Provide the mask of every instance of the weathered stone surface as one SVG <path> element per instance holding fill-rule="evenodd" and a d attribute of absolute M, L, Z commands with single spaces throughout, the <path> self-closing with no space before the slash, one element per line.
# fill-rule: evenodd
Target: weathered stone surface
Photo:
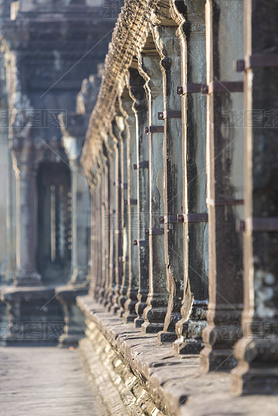
<path fill-rule="evenodd" d="M 93 381 L 96 385 L 101 395 L 103 401 L 112 414 L 126 415 L 127 411 L 122 399 L 120 393 L 114 385 L 110 377 L 111 375 L 107 369 L 102 365 L 100 363 L 99 357 L 93 347 L 89 340 L 83 339 L 80 344 L 81 357 L 90 372 L 89 379 Z"/>
<path fill-rule="evenodd" d="M 229 372 L 215 372 L 205 375 L 201 374 L 198 369 L 199 355 L 174 355 L 171 345 L 159 344 L 156 335 L 142 335 L 139 328 L 135 328 L 130 324 L 122 324 L 121 318 L 113 317 L 87 297 L 79 297 L 78 304 L 84 312 L 88 320 L 86 333 L 87 339 L 81 341 L 81 348 L 91 368 L 92 375 L 103 373 L 97 385 L 102 386 L 107 378 L 107 370 L 114 386 L 111 391 L 116 403 L 119 396 L 128 407 L 127 414 L 153 414 L 155 408 L 159 409 L 157 414 L 176 415 L 180 416 L 191 415 L 197 416 L 230 414 L 234 416 L 255 414 L 256 415 L 265 414 L 263 408 L 264 400 L 263 396 L 255 396 L 247 398 L 234 398 L 229 394 L 230 386 Z M 267 404 L 268 414 L 275 414 L 278 403 L 278 399 L 273 397 Z M 97 356 L 102 366 L 96 364 Z M 96 356 L 92 353 L 93 349 Z"/>
<path fill-rule="evenodd" d="M 78 352 L 78 350 L 61 350 L 47 347 L 35 348 L 21 347 L 23 348 L 11 348 L 7 349 L 1 348 L 0 353 L 0 374 L 1 390 L 0 394 L 1 404 L 1 415 L 10 416 L 21 416 L 25 415 L 36 416 L 47 416 L 53 412 L 58 416 L 71 416 L 75 415 L 86 416 L 90 414 L 101 416 L 107 416 L 109 413 L 103 404 L 96 386 L 94 382 L 89 375 L 83 373 Z"/>
<path fill-rule="evenodd" d="M 242 110 L 243 106 L 243 92 L 233 90 L 232 85 L 236 82 L 242 82 L 242 75 L 236 73 L 233 69 L 233 61 L 242 53 L 243 41 L 243 1 L 229 2 L 219 0 L 206 2 L 206 19 L 207 85 L 219 82 L 223 87 L 223 81 L 227 81 L 227 88 L 220 91 L 216 89 L 208 94 L 207 105 L 208 110 L 207 117 L 207 162 L 208 184 L 207 198 L 209 222 L 209 300 L 207 317 L 208 325 L 203 332 L 203 339 L 205 346 L 201 353 L 201 367 L 204 372 L 234 368 L 236 362 L 233 353 L 233 346 L 241 335 L 241 315 L 243 307 L 243 271 L 241 234 L 236 231 L 236 223 L 242 212 L 238 203 L 243 205 L 243 162 L 242 157 L 244 146 L 243 129 L 238 128 L 236 118 L 231 115 Z M 226 47 L 222 33 L 229 34 Z M 229 123 L 228 129 L 224 123 Z"/>
<path fill-rule="evenodd" d="M 265 4 L 258 12 L 257 1 L 247 0 L 246 4 L 245 23 L 246 37 L 244 55 L 261 59 L 262 64 L 258 67 L 250 65 L 245 72 L 245 94 L 246 112 L 249 116 L 246 121 L 245 139 L 246 145 L 245 184 L 245 212 L 244 255 L 245 267 L 244 271 L 245 289 L 244 310 L 242 327 L 243 331 L 243 338 L 236 344 L 235 355 L 238 361 L 238 365 L 232 375 L 232 389 L 235 394 L 278 394 L 278 328 L 277 324 L 278 314 L 278 282 L 277 278 L 278 262 L 278 255 L 276 242 L 278 236 L 276 223 L 278 215 L 277 186 L 278 175 L 277 166 L 277 151 L 276 130 L 273 109 L 278 107 L 277 68 L 273 60 L 278 54 L 277 40 L 278 36 L 278 30 L 275 22 L 278 15 L 278 2 L 274 1 L 270 4 Z M 264 56 L 269 54 L 269 65 Z"/>

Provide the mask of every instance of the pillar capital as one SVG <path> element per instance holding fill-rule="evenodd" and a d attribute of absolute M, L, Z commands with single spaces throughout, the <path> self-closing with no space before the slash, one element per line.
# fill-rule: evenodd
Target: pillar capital
<path fill-rule="evenodd" d="M 157 52 L 149 54 L 142 53 L 138 55 L 138 65 L 139 71 L 142 76 L 146 81 L 145 86 L 151 94 L 151 98 L 154 99 L 161 96 L 162 92 L 162 81 L 160 69 L 160 60 L 161 60 Z M 155 49 L 155 45 L 153 44 L 153 48 Z"/>
<path fill-rule="evenodd" d="M 85 139 L 86 129 L 88 122 L 88 118 L 86 115 L 74 113 L 61 113 L 58 117 L 63 136 L 62 137 L 62 143 L 69 160 L 70 164 L 75 167 L 80 165 L 80 160 L 83 146 Z"/>

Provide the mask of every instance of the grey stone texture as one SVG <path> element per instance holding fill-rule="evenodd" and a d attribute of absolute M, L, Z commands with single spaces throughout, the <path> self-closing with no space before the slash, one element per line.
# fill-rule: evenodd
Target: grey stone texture
<path fill-rule="evenodd" d="M 114 387 L 110 388 L 111 394 L 117 404 L 118 395 L 126 407 L 126 412 L 117 414 L 129 415 L 142 414 L 150 416 L 156 414 L 160 416 L 165 415 L 175 415 L 179 416 L 188 415 L 202 416 L 209 415 L 230 415 L 237 416 L 277 414 L 278 398 L 275 396 L 266 398 L 262 395 L 235 397 L 230 396 L 230 376 L 227 371 L 215 372 L 205 375 L 199 371 L 199 355 L 193 354 L 178 355 L 174 353 L 171 345 L 159 343 L 156 334 L 142 334 L 139 328 L 134 328 L 133 324 L 124 324 L 120 318 L 107 312 L 104 307 L 92 301 L 90 297 L 80 297 L 77 302 L 85 314 L 88 322 L 86 332 L 87 338 L 81 341 L 80 348 L 92 373 L 97 379 L 98 385 L 105 386 L 107 374 Z M 106 391 L 104 386 L 104 400 L 107 400 Z"/>
<path fill-rule="evenodd" d="M 1 348 L 0 352 L 1 402 L 0 416 L 48 416 L 54 413 L 58 416 L 71 416 L 75 415 L 86 416 L 92 415 L 97 416 L 106 416 L 110 414 L 105 407 L 99 395 L 96 385 L 89 379 L 89 375 L 83 371 L 78 350 L 62 350 L 49 347 L 34 348 L 30 347 L 14 348 Z"/>

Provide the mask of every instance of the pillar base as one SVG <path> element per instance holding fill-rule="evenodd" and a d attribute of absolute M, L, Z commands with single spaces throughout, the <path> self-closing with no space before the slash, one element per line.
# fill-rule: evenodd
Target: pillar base
<path fill-rule="evenodd" d="M 199 354 L 204 347 L 204 342 L 200 339 L 193 339 L 195 338 L 187 339 L 183 338 L 185 337 L 181 337 L 175 341 L 173 345 L 173 348 L 176 353 L 181 354 Z"/>
<path fill-rule="evenodd" d="M 241 319 L 242 309 L 241 305 L 235 305 L 234 310 L 229 307 L 214 310 L 212 309 L 208 311 L 208 317 L 209 325 L 202 331 L 202 336 L 205 346 L 200 355 L 200 368 L 201 372 L 206 373 L 210 371 L 215 371 L 230 370 L 235 367 L 236 363 L 234 356 L 234 346 L 238 340 L 242 337 Z"/>
<path fill-rule="evenodd" d="M 166 307 L 162 306 L 156 306 L 152 304 L 152 305 L 149 304 L 144 310 L 143 314 L 144 322 L 141 327 L 142 332 L 147 333 L 155 333 L 162 332 L 164 329 L 164 320 L 166 315 L 167 309 Z"/>
<path fill-rule="evenodd" d="M 164 324 L 162 323 L 153 323 L 145 322 L 141 325 L 141 329 L 143 333 L 150 334 L 158 333 L 163 330 Z"/>
<path fill-rule="evenodd" d="M 232 380 L 231 393 L 236 396 L 243 395 L 248 395 L 252 394 L 259 395 L 278 395 L 278 365 L 274 366 L 267 366 L 264 368 L 249 368 L 248 365 L 240 364 L 232 371 Z"/>
<path fill-rule="evenodd" d="M 160 343 L 165 343 L 174 342 L 177 338 L 177 334 L 174 332 L 168 332 L 162 331 L 158 333 L 158 339 Z"/>
<path fill-rule="evenodd" d="M 141 328 L 142 324 L 143 326 L 144 321 L 145 320 L 141 317 L 136 316 L 138 317 L 134 320 L 134 324 L 135 328 Z"/>
<path fill-rule="evenodd" d="M 236 344 L 235 351 L 235 355 L 238 360 L 238 364 L 232 372 L 232 380 L 231 391 L 233 395 L 261 394 L 276 395 L 278 394 L 278 348 L 277 339 L 272 338 L 258 339 L 252 339 L 251 336 L 248 338 L 243 338 Z"/>
<path fill-rule="evenodd" d="M 127 296 L 125 295 L 121 295 L 119 298 L 118 302 L 119 304 L 119 308 L 117 312 L 117 316 L 122 317 L 125 312 L 125 308 L 124 307 L 125 303 L 127 300 Z"/>
<path fill-rule="evenodd" d="M 111 311 L 113 306 L 113 302 L 114 294 L 115 296 L 114 290 L 112 290 L 108 293 L 107 297 L 106 302 L 107 300 L 106 307 L 107 311 Z"/>
<path fill-rule="evenodd" d="M 200 372 L 204 374 L 213 371 L 218 371 L 229 370 L 233 369 L 236 365 L 236 361 L 233 354 L 233 349 L 212 349 L 211 346 L 205 346 L 202 350 L 200 356 Z"/>
<path fill-rule="evenodd" d="M 117 313 L 120 308 L 117 302 L 113 303 L 113 304 L 110 310 L 113 314 L 117 314 Z"/>
<path fill-rule="evenodd" d="M 120 297 L 118 285 L 117 284 L 115 291 L 112 301 L 112 305 L 110 310 L 113 314 L 117 314 L 117 312 L 120 308 L 119 303 L 119 299 Z"/>
<path fill-rule="evenodd" d="M 124 308 L 125 306 L 125 311 L 123 315 L 122 316 L 124 323 L 134 322 L 135 318 L 136 320 L 137 315 L 135 311 L 135 307 L 137 300 L 132 299 L 128 299 L 125 303 Z"/>
<path fill-rule="evenodd" d="M 103 304 L 105 301 L 105 289 L 102 287 L 101 287 L 98 293 L 98 297 L 97 299 L 98 303 Z"/>
<path fill-rule="evenodd" d="M 206 317 L 206 305 L 197 307 L 193 306 L 191 314 L 189 319 L 182 319 L 176 323 L 176 331 L 178 338 L 173 345 L 174 351 L 180 354 L 199 354 L 204 347 L 204 343 L 202 337 L 202 331 L 206 328 L 207 324 Z"/>
<path fill-rule="evenodd" d="M 144 322 L 143 316 L 143 312 L 147 306 L 147 302 L 141 299 L 136 303 L 135 308 L 135 310 L 137 314 L 137 316 L 135 320 L 134 319 L 134 324 L 136 328 L 140 328 Z M 141 295 L 140 295 L 141 297 L 143 296 Z M 146 300 L 146 296 L 145 299 Z"/>

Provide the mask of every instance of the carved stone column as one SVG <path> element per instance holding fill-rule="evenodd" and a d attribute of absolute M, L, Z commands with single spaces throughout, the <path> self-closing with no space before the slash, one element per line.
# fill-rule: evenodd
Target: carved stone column
<path fill-rule="evenodd" d="M 15 172 L 13 168 L 12 157 L 11 152 L 9 152 L 8 159 L 9 173 L 7 176 L 7 202 L 6 200 L 7 206 L 6 222 L 7 232 L 7 254 L 8 256 L 7 261 L 6 282 L 12 285 L 14 277 L 16 273 L 16 250 L 13 249 L 16 245 L 16 179 Z"/>
<path fill-rule="evenodd" d="M 97 206 L 97 184 L 95 176 L 91 173 L 87 176 L 88 186 L 89 186 L 91 203 L 90 208 L 91 213 L 90 228 L 90 268 L 91 272 L 90 289 L 90 294 L 95 300 L 97 297 L 98 285 L 97 262 L 97 237 L 96 239 L 97 233 L 98 213 Z"/>
<path fill-rule="evenodd" d="M 245 48 L 244 53 L 245 59 L 238 62 L 238 70 L 245 71 L 245 102 L 246 106 L 245 133 L 245 213 L 244 252 L 244 290 L 243 338 L 236 344 L 235 354 L 238 364 L 232 373 L 232 392 L 236 394 L 278 394 L 278 344 L 277 340 L 278 332 L 278 248 L 277 244 L 278 232 L 278 204 L 277 197 L 278 171 L 277 120 L 278 96 L 277 71 L 278 60 L 277 27 L 278 1 L 261 3 L 259 8 L 257 2 L 253 0 L 245 0 Z"/>
<path fill-rule="evenodd" d="M 142 244 L 143 241 L 148 242 L 149 212 L 149 168 L 139 168 L 137 171 L 137 198 L 138 214 L 136 219 L 139 245 L 137 243 L 139 260 L 138 277 L 138 301 L 135 307 L 137 317 L 134 322 L 136 327 L 140 327 L 144 321 L 143 316 L 143 312 L 147 305 L 146 302 L 149 289 L 149 249 L 148 244 Z M 146 75 L 139 64 L 139 73 L 137 69 L 131 70 L 131 90 L 134 101 L 134 108 L 136 120 L 136 134 L 137 166 L 141 166 L 145 162 L 149 160 L 148 143 L 148 138 L 147 134 L 150 134 L 148 123 L 147 101 L 144 87 L 146 79 L 142 78 Z"/>
<path fill-rule="evenodd" d="M 104 152 L 101 156 L 103 159 L 102 163 L 101 186 L 101 197 L 102 235 L 102 250 L 101 254 L 102 264 L 102 272 L 103 288 L 101 301 L 104 306 L 108 304 L 107 297 L 109 293 L 109 249 L 110 245 L 109 232 L 109 168 L 110 170 L 107 149 L 103 141 Z"/>
<path fill-rule="evenodd" d="M 166 287 L 166 271 L 165 262 L 164 239 L 163 231 L 160 230 L 159 216 L 164 215 L 163 190 L 163 148 L 164 136 L 162 132 L 154 132 L 151 128 L 148 136 L 149 170 L 149 208 L 150 212 L 149 219 L 149 291 L 147 299 L 147 306 L 144 310 L 143 314 L 144 322 L 141 327 L 143 332 L 152 333 L 156 333 L 163 330 L 167 306 L 168 295 Z M 141 54 L 141 67 L 145 74 L 147 80 L 146 87 L 148 98 L 148 127 L 157 126 L 163 127 L 162 123 L 158 121 L 158 114 L 163 107 L 162 81 L 159 56 L 155 51 L 155 46 L 152 44 L 146 46 L 155 52 L 148 55 L 144 53 Z"/>
<path fill-rule="evenodd" d="M 72 272 L 70 280 L 70 283 L 75 284 L 79 284 L 85 282 L 88 275 L 89 263 L 89 235 L 90 213 L 90 197 L 88 184 L 84 174 L 82 166 L 80 164 L 80 159 L 83 140 L 77 137 L 63 135 L 63 144 L 68 157 L 71 170 L 72 210 L 72 255 L 71 253 Z"/>
<path fill-rule="evenodd" d="M 184 267 L 183 258 L 183 226 L 177 221 L 178 215 L 183 214 L 183 183 L 182 168 L 183 156 L 182 151 L 181 106 L 180 98 L 177 95 L 176 86 L 180 81 L 180 49 L 178 40 L 175 34 L 176 30 L 176 26 L 156 26 L 153 30 L 154 40 L 161 58 L 161 66 L 163 85 L 163 99 L 164 105 L 159 114 L 159 119 L 164 121 L 164 147 L 163 151 L 164 159 L 164 215 L 160 218 L 160 222 L 164 225 L 165 259 L 167 274 L 167 289 L 169 293 L 169 298 L 163 331 L 159 333 L 159 338 L 161 342 L 167 342 L 176 340 L 175 326 L 176 322 L 182 318 L 180 312 L 183 290 L 182 291 L 183 283 Z"/>
<path fill-rule="evenodd" d="M 237 207 L 243 204 L 243 183 L 241 170 L 243 153 L 243 129 L 237 124 L 236 113 L 242 111 L 243 105 L 243 92 L 242 76 L 234 72 L 233 61 L 242 55 L 242 34 L 243 28 L 242 13 L 242 1 L 228 2 L 224 0 L 210 0 L 206 2 L 207 76 L 207 86 L 202 91 L 208 94 L 207 107 L 207 164 L 208 186 L 209 250 L 209 287 L 208 326 L 203 332 L 205 347 L 201 352 L 201 368 L 203 372 L 218 370 L 229 369 L 235 366 L 235 360 L 233 356 L 233 347 L 240 335 L 240 327 L 243 296 L 242 261 L 242 253 L 241 238 L 236 229 L 236 222 L 240 215 L 240 211 Z"/>
<path fill-rule="evenodd" d="M 38 159 L 35 148 L 28 136 L 23 138 L 12 139 L 12 147 L 14 167 L 16 175 L 16 261 L 17 269 L 15 279 L 15 286 L 36 286 L 41 284 L 41 277 L 37 270 L 36 260 L 37 242 L 37 171 L 39 159 Z"/>
<path fill-rule="evenodd" d="M 94 202 L 95 214 L 92 210 L 92 215 L 95 215 L 96 219 L 96 223 L 94 239 L 94 245 L 95 249 L 94 256 L 94 261 L 92 270 L 93 276 L 93 280 L 95 280 L 95 288 L 93 288 L 95 295 L 96 300 L 100 301 L 103 295 L 102 291 L 103 289 L 103 285 L 102 262 L 102 244 L 103 244 L 101 236 L 102 236 L 102 220 L 101 197 L 101 191 L 102 187 L 101 182 L 102 180 L 101 175 L 99 170 L 97 176 L 97 181 L 95 189 L 92 196 L 92 201 Z"/>
<path fill-rule="evenodd" d="M 178 338 L 174 344 L 175 350 L 180 353 L 199 353 L 203 346 L 202 331 L 206 325 L 206 315 L 208 292 L 208 234 L 206 198 L 206 96 L 202 95 L 201 88 L 205 83 L 206 73 L 205 26 L 204 22 L 205 0 L 199 0 L 192 4 L 186 1 L 184 5 L 173 2 L 172 15 L 179 26 L 177 33 L 181 48 L 181 83 L 176 92 L 181 96 L 182 114 L 182 132 L 183 178 L 184 182 L 182 196 L 185 216 L 180 218 L 183 223 L 184 237 L 184 267 L 183 298 L 181 310 L 182 318 L 176 325 L 176 331 Z"/>
<path fill-rule="evenodd" d="M 127 299 L 127 292 L 129 285 L 129 252 L 128 254 L 129 246 L 128 239 L 129 235 L 128 230 L 128 212 L 127 208 L 128 194 L 128 180 L 127 157 L 127 128 L 124 115 L 122 111 L 121 98 L 120 96 L 118 100 L 120 113 L 117 116 L 117 125 L 121 138 L 120 156 L 121 182 L 118 184 L 121 190 L 120 195 L 121 200 L 120 225 L 119 231 L 120 235 L 119 241 L 120 247 L 119 265 L 121 268 L 122 278 L 120 290 L 120 295 L 118 298 L 118 302 L 119 308 L 117 312 L 117 316 L 122 316 L 125 311 L 124 305 Z"/>
<path fill-rule="evenodd" d="M 104 202 L 105 196 L 105 182 L 106 184 L 105 172 L 106 158 L 103 157 L 103 154 L 99 154 L 97 158 L 94 161 L 97 166 L 97 181 L 95 194 L 97 210 L 97 217 L 98 221 L 97 228 L 97 240 L 96 244 L 97 248 L 96 256 L 97 262 L 97 277 L 96 275 L 97 285 L 96 298 L 100 304 L 101 303 L 105 302 L 106 278 L 105 256 L 106 250 L 105 227 L 105 206 Z"/>
<path fill-rule="evenodd" d="M 108 199 L 108 208 L 107 206 L 108 217 L 106 223 L 106 227 L 108 228 L 109 248 L 109 291 L 107 297 L 107 304 L 106 306 L 109 311 L 112 309 L 113 303 L 113 299 L 115 294 L 116 276 L 116 261 L 115 257 L 116 245 L 115 222 L 116 214 L 115 203 L 116 193 L 116 189 L 114 185 L 116 174 L 116 145 L 117 141 L 111 130 L 110 130 L 108 138 L 107 143 L 109 166 L 109 173 L 108 182 L 109 186 L 108 191 L 109 192 Z"/>
<path fill-rule="evenodd" d="M 121 130 L 117 121 L 120 117 L 117 115 L 112 123 L 112 129 L 113 135 L 117 142 L 115 146 L 115 175 L 113 180 L 113 184 L 115 196 L 115 213 L 114 218 L 115 222 L 114 225 L 115 261 L 115 283 L 114 296 L 112 300 L 112 304 L 111 311 L 116 314 L 120 307 L 119 304 L 119 299 L 121 294 L 122 280 L 123 276 L 122 247 L 122 230 L 123 208 L 124 201 L 123 194 L 123 190 L 124 186 L 122 182 L 122 168 L 121 170 L 122 160 L 121 156 L 122 154 L 122 141 Z M 117 111 L 119 111 L 118 104 L 117 106 Z"/>
<path fill-rule="evenodd" d="M 138 211 L 137 202 L 137 174 L 136 170 L 139 168 L 136 164 L 137 160 L 136 141 L 136 135 L 135 114 L 133 108 L 133 101 L 126 87 L 121 99 L 121 103 L 122 111 L 125 116 L 125 121 L 127 129 L 127 192 L 128 197 L 125 204 L 127 212 L 128 226 L 128 247 L 129 269 L 129 280 L 127 294 L 127 299 L 124 306 L 126 311 L 123 315 L 124 322 L 132 322 L 136 317 L 135 306 L 137 302 L 138 284 L 138 251 L 133 244 L 138 235 L 137 226 L 137 215 Z M 127 79 L 128 84 L 131 82 Z"/>

